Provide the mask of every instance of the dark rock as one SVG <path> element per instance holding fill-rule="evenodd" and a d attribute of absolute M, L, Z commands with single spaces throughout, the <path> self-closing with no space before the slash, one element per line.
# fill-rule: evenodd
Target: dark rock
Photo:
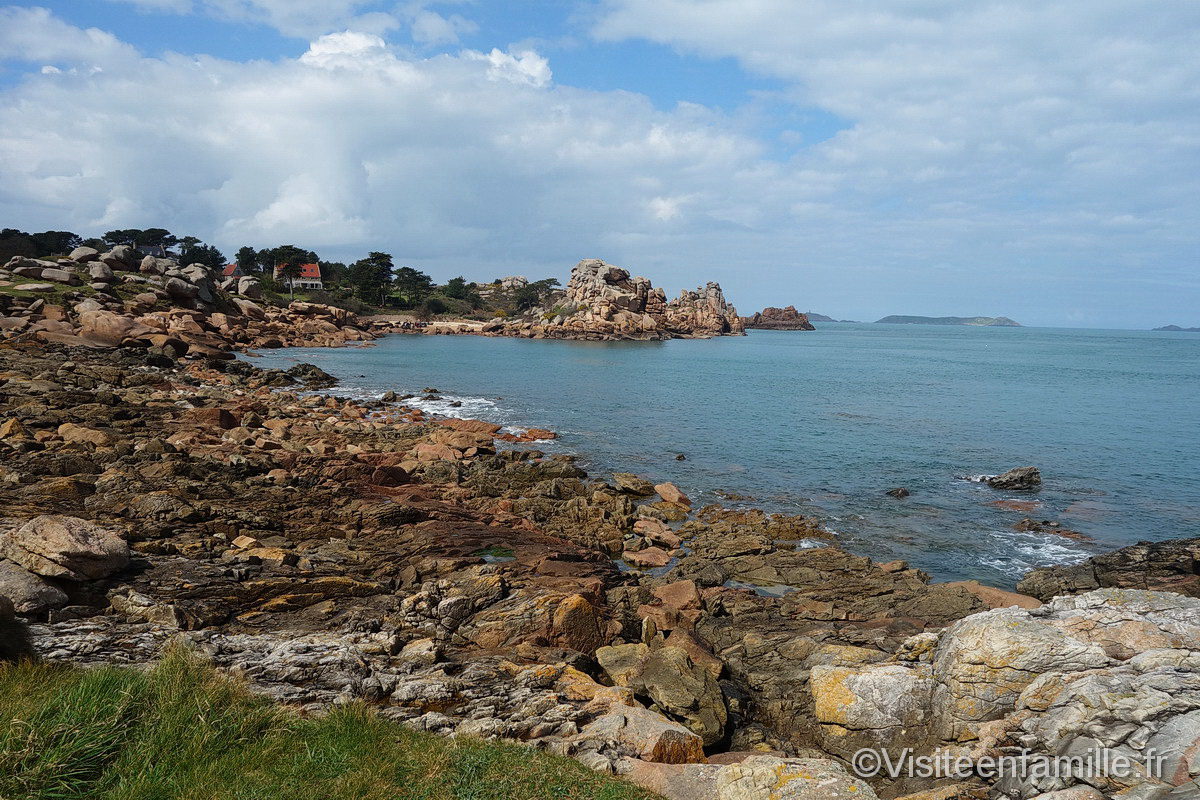
<path fill-rule="evenodd" d="M 16 618 L 14 606 L 7 598 L 0 596 L 0 663 L 13 662 L 35 658 L 36 654 L 32 645 L 28 630 L 22 621 Z"/>
<path fill-rule="evenodd" d="M 288 375 L 301 381 L 309 386 L 323 388 L 334 386 L 338 382 L 336 378 L 312 364 L 302 363 L 294 366 L 285 371 Z"/>
<path fill-rule="evenodd" d="M 1043 483 L 1039 470 L 1035 467 L 1029 466 L 1012 469 L 1000 475 L 990 477 L 986 479 L 986 483 L 993 488 L 1003 490 L 1029 490 L 1038 488 Z"/>
<path fill-rule="evenodd" d="M 1167 591 L 1200 598 L 1200 537 L 1159 542 L 1144 542 L 1090 558 L 1079 564 L 1040 568 L 1027 573 L 1017 585 L 1018 591 L 1047 601 L 1056 596 L 1082 593 L 1098 588 L 1125 588 Z"/>

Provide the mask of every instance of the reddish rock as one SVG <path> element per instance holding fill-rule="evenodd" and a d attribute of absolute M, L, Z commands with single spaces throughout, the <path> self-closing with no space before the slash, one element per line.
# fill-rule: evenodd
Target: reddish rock
<path fill-rule="evenodd" d="M 107 447 L 113 444 L 117 439 L 108 432 L 82 426 L 72 423 L 63 423 L 57 430 L 58 435 L 68 444 L 89 444 L 99 447 Z"/>
<path fill-rule="evenodd" d="M 403 485 L 409 481 L 409 475 L 407 471 L 398 466 L 380 466 L 374 470 L 369 480 L 372 485 L 387 487 L 393 487 Z"/>
<path fill-rule="evenodd" d="M 628 563 L 634 566 L 645 568 L 654 568 L 666 566 L 671 560 L 670 554 L 658 547 L 651 547 L 636 551 L 625 551 L 622 557 Z"/>
<path fill-rule="evenodd" d="M 1035 597 L 980 584 L 977 580 L 948 582 L 942 585 L 949 587 L 961 587 L 980 599 L 990 608 L 994 609 L 1014 606 L 1025 609 L 1039 608 L 1043 603 Z"/>
<path fill-rule="evenodd" d="M 494 434 L 501 430 L 502 426 L 500 425 L 476 419 L 446 419 L 438 421 L 438 424 L 459 431 L 485 434 L 489 435 Z M 419 416 L 423 413 L 418 410 L 413 410 L 411 413 Z"/>
<path fill-rule="evenodd" d="M 681 538 L 676 534 L 662 521 L 654 518 L 642 518 L 635 522 L 633 528 L 634 532 L 645 537 L 654 543 L 672 549 L 678 548 L 682 543 Z"/>
<path fill-rule="evenodd" d="M 691 508 L 692 503 L 690 499 L 672 483 L 668 482 L 655 485 L 654 488 L 659 497 L 666 502 Z"/>
<path fill-rule="evenodd" d="M 234 414 L 223 408 L 197 408 L 188 410 L 186 417 L 200 426 L 212 429 L 231 430 L 239 427 L 240 422 Z"/>
<path fill-rule="evenodd" d="M 666 606 L 677 609 L 696 609 L 701 608 L 701 597 L 696 583 L 690 580 L 684 580 L 657 587 L 651 592 Z"/>

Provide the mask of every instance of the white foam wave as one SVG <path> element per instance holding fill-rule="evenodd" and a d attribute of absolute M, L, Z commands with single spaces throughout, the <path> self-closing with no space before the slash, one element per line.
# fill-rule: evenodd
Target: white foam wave
<path fill-rule="evenodd" d="M 1079 563 L 1092 555 L 1091 551 L 1078 543 L 1060 537 L 1021 532 L 1006 532 L 992 532 L 988 538 L 988 553 L 980 556 L 979 561 L 984 566 L 1017 578 L 1033 568 Z"/>
<path fill-rule="evenodd" d="M 379 400 L 383 394 L 373 389 L 339 383 L 338 385 L 330 389 L 312 391 L 304 394 L 328 394 L 349 399 L 360 402 L 373 401 Z"/>
<path fill-rule="evenodd" d="M 830 546 L 831 542 L 827 540 L 807 538 L 796 541 L 795 543 L 795 549 L 810 549 Z"/>
<path fill-rule="evenodd" d="M 495 417 L 503 411 L 494 400 L 488 398 L 452 395 L 440 395 L 435 398 L 429 398 L 422 396 L 413 397 L 403 401 L 406 406 L 419 409 L 425 413 L 448 417 L 467 418 L 481 418 L 496 423 L 503 422 Z"/>

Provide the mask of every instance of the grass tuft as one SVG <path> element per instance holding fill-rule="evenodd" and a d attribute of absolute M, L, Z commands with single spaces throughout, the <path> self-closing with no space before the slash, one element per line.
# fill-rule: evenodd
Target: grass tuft
<path fill-rule="evenodd" d="M 518 745 L 435 737 L 383 719 L 361 704 L 338 707 L 322 718 L 304 718 L 249 691 L 179 646 L 147 672 L 126 668 L 77 669 L 69 666 L 26 663 L 0 666 L 0 798 L 39 800 L 537 800 L 556 798 L 619 800 L 655 797 L 631 785 L 595 773 L 572 760 L 549 756 Z"/>

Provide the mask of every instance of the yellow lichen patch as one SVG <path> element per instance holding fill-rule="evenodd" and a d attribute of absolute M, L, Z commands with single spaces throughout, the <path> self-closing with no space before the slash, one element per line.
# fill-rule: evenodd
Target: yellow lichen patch
<path fill-rule="evenodd" d="M 809 686 L 814 699 L 814 710 L 817 720 L 822 723 L 831 723 L 841 725 L 848 725 L 849 721 L 847 709 L 859 699 L 845 681 L 857 674 L 854 669 L 843 667 L 823 667 L 814 669 L 810 677 Z"/>

